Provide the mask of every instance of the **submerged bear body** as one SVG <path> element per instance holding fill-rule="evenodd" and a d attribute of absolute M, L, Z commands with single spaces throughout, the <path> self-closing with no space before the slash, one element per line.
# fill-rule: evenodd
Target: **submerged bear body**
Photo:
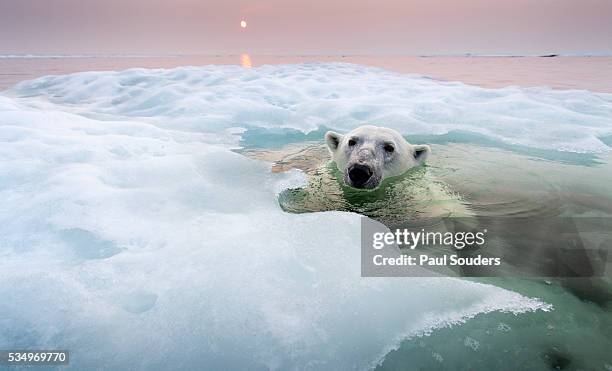
<path fill-rule="evenodd" d="M 303 188 L 287 189 L 279 194 L 279 203 L 283 210 L 296 213 L 328 211 L 345 211 L 358 213 L 369 217 L 391 227 L 402 225 L 416 220 L 452 216 L 464 216 L 468 214 L 458 195 L 454 194 L 448 190 L 446 185 L 431 178 L 423 167 L 415 168 L 400 176 L 383 181 L 376 189 L 368 191 L 359 190 L 344 184 L 341 178 L 341 173 L 337 170 L 332 162 L 327 162 L 309 174 L 309 181 L 307 186 Z"/>
<path fill-rule="evenodd" d="M 279 194 L 279 204 L 284 211 L 295 213 L 334 211 L 355 212 L 369 217 L 391 227 L 402 225 L 417 220 L 454 216 L 467 216 L 469 212 L 459 196 L 450 190 L 448 186 L 429 174 L 426 166 L 420 166 L 431 150 L 428 146 L 411 146 L 402 137 L 393 139 L 395 156 L 392 161 L 380 162 L 367 157 L 361 164 L 380 168 L 371 170 L 373 178 L 377 172 L 381 179 L 366 180 L 362 185 L 368 182 L 376 182 L 375 187 L 355 187 L 350 175 L 351 161 L 358 164 L 362 158 L 349 156 L 351 151 L 345 151 L 341 144 L 343 140 L 348 147 L 350 137 L 339 138 L 336 150 L 342 150 L 345 154 L 334 154 L 334 148 L 330 148 L 329 133 L 326 137 L 326 145 L 310 142 L 290 145 L 278 150 L 253 150 L 243 151 L 247 156 L 273 162 L 272 171 L 277 172 L 299 169 L 308 175 L 308 185 L 302 188 L 286 189 Z M 360 137 L 362 141 L 370 141 L 368 150 L 373 152 L 383 150 L 387 139 L 383 140 L 381 148 L 372 148 L 372 139 Z M 359 135 L 363 136 L 366 132 L 360 129 Z"/>

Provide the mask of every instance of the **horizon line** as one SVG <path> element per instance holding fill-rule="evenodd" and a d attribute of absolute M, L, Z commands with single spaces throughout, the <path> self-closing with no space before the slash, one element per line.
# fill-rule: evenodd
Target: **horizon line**
<path fill-rule="evenodd" d="M 247 54 L 254 56 L 281 57 L 387 57 L 397 56 L 398 57 L 612 57 L 612 51 L 593 51 L 589 52 L 553 52 L 531 53 L 483 53 L 475 52 L 453 53 L 363 53 L 253 53 L 244 52 L 240 53 L 96 53 L 22 53 L 0 52 L 0 59 L 57 58 L 144 58 L 159 57 L 164 58 L 173 57 L 177 58 L 182 57 L 232 57 Z"/>

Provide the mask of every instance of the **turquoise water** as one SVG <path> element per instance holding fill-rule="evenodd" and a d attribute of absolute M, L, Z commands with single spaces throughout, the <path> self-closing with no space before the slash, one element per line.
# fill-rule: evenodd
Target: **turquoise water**
<path fill-rule="evenodd" d="M 489 279 L 487 282 L 541 298 L 554 306 L 554 310 L 546 313 L 538 312 L 517 316 L 510 314 L 496 313 L 480 315 L 464 324 L 435 331 L 427 336 L 405 340 L 398 349 L 387 355 L 377 370 L 413 370 L 430 369 L 453 370 L 606 370 L 612 367 L 610 352 L 612 348 L 612 318 L 609 306 L 596 303 L 581 298 L 557 283 L 548 283 L 538 280 L 504 279 Z"/>
<path fill-rule="evenodd" d="M 612 199 L 611 195 L 612 173 L 611 156 L 607 153 L 599 154 L 556 151 L 509 144 L 473 133 L 456 131 L 441 135 L 414 135 L 406 138 L 413 143 L 426 143 L 432 145 L 434 154 L 426 166 L 430 174 L 448 184 L 465 198 L 470 208 L 478 210 L 477 215 L 500 216 L 512 215 L 517 216 L 549 215 L 564 216 L 612 216 Z M 310 141 L 321 137 L 329 129 L 324 127 L 306 134 L 292 129 L 280 129 L 270 130 L 259 128 L 249 129 L 242 135 L 241 146 L 248 149 L 278 149 L 288 144 Z"/>
<path fill-rule="evenodd" d="M 452 132 L 444 135 L 408 136 L 412 143 L 429 143 L 432 147 L 432 155 L 427 166 L 412 171 L 407 175 L 386 183 L 374 192 L 350 191 L 344 186 L 333 164 L 326 165 L 311 173 L 309 187 L 284 191 L 279 197 L 280 204 L 287 212 L 310 212 L 338 210 L 360 213 L 392 226 L 394 218 L 414 218 L 417 210 L 442 201 L 434 198 L 416 200 L 415 194 L 423 195 L 424 182 L 436 181 L 446 185 L 447 195 L 454 194 L 472 215 L 492 217 L 566 217 L 612 217 L 612 163 L 609 154 L 559 152 L 507 144 L 468 132 Z M 604 277 L 586 278 L 481 278 L 476 281 L 503 287 L 531 297 L 537 297 L 553 305 L 554 311 L 529 313 L 518 316 L 504 313 L 481 314 L 463 324 L 438 330 L 402 341 L 399 347 L 385 356 L 377 370 L 411 370 L 430 369 L 453 370 L 541 370 L 548 369 L 597 370 L 612 369 L 612 277 L 609 263 Z M 325 127 L 306 135 L 292 131 L 256 129 L 245 131 L 241 145 L 247 148 L 276 151 L 288 144 L 312 146 L 312 140 L 323 135 Z M 418 280 L 418 278 L 397 278 L 407 280 Z M 409 200 L 397 203 L 403 197 Z"/>

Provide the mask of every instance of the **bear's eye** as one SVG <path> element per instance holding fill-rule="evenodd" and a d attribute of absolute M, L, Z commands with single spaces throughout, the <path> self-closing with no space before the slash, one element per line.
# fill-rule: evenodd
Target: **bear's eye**
<path fill-rule="evenodd" d="M 355 145 L 356 143 L 357 142 L 353 139 L 351 139 L 348 141 L 348 145 L 351 147 Z"/>
<path fill-rule="evenodd" d="M 389 153 L 390 153 L 394 152 L 394 148 L 393 145 L 389 144 L 385 144 L 384 146 L 384 150 Z"/>

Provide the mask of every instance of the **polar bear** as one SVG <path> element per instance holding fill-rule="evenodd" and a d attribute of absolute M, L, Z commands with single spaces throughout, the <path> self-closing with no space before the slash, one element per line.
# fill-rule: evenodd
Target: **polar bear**
<path fill-rule="evenodd" d="M 333 131 L 328 131 L 325 135 L 325 141 L 337 169 L 342 173 L 344 182 L 353 188 L 368 189 L 373 189 L 378 187 L 383 179 L 402 175 L 410 169 L 423 163 L 432 151 L 428 145 L 410 145 L 402 135 L 393 129 L 369 125 L 365 125 L 357 128 L 344 135 L 339 134 Z"/>
<path fill-rule="evenodd" d="M 355 212 L 372 218 L 390 227 L 417 220 L 445 217 L 467 216 L 471 214 L 461 196 L 434 174 L 440 167 L 439 161 L 448 155 L 430 159 L 433 163 L 433 167 L 417 166 L 423 163 L 431 151 L 429 146 L 408 144 L 400 134 L 393 130 L 367 125 L 354 130 L 344 135 L 329 131 L 320 142 L 300 142 L 289 144 L 279 149 L 248 149 L 239 151 L 250 158 L 272 162 L 271 172 L 278 173 L 297 170 L 308 175 L 308 183 L 305 187 L 284 189 L 278 196 L 279 204 L 284 211 L 295 213 L 330 211 L 342 211 Z M 359 180 L 359 174 L 350 175 L 353 165 L 368 166 L 368 170 L 364 169 L 366 179 Z"/>

